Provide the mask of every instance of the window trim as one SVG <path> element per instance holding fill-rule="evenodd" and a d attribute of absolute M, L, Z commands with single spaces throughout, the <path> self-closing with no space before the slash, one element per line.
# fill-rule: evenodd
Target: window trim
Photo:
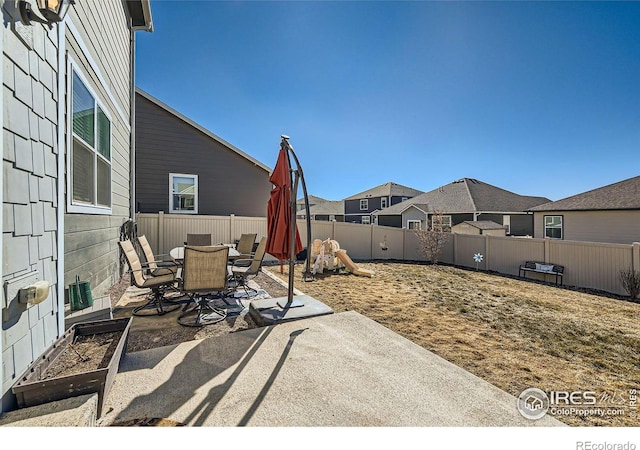
<path fill-rule="evenodd" d="M 362 217 L 361 215 L 361 224 L 366 225 L 371 225 L 371 217 L 367 215 L 363 215 Z M 365 224 L 365 220 L 366 218 L 367 222 Z"/>
<path fill-rule="evenodd" d="M 421 230 L 422 228 L 422 222 L 421 220 L 411 219 L 407 219 L 407 229 L 411 230 L 415 230 L 416 229 Z M 415 228 L 411 228 L 411 226 L 409 226 L 413 223 L 417 223 L 419 227 Z"/>
<path fill-rule="evenodd" d="M 68 133 L 65 142 L 66 150 L 66 184 L 67 188 L 66 197 L 67 213 L 80 213 L 100 215 L 113 215 L 113 209 L 113 124 L 113 120 L 108 109 L 100 99 L 93 87 L 86 77 L 80 64 L 76 63 L 69 54 L 67 66 L 67 81 L 66 85 L 67 93 L 66 112 L 67 116 L 65 126 Z M 99 108 L 109 121 L 110 125 L 109 133 L 110 147 L 109 173 L 110 189 L 110 206 L 104 206 L 74 201 L 73 196 L 73 144 L 75 138 L 84 147 L 89 148 L 98 157 L 105 159 L 97 150 L 97 141 L 95 149 L 88 145 L 80 136 L 76 136 L 73 132 L 73 77 L 75 73 L 94 99 L 95 112 Z M 94 180 L 95 195 L 97 200 L 97 170 Z M 98 125 L 96 120 L 94 124 L 96 130 Z"/>
<path fill-rule="evenodd" d="M 194 174 L 174 173 L 169 173 L 169 214 L 198 214 L 199 203 L 198 188 L 198 175 Z M 185 177 L 194 179 L 194 211 L 174 210 L 172 202 L 173 198 L 173 177 Z"/>
<path fill-rule="evenodd" d="M 359 202 L 360 207 L 360 211 L 365 211 L 369 209 L 368 203 L 368 199 L 360 199 Z M 364 204 L 364 208 L 363 206 Z"/>
<path fill-rule="evenodd" d="M 543 226 L 543 238 L 547 239 L 562 240 L 564 239 L 564 219 L 563 215 L 559 215 L 555 214 L 557 215 L 544 215 L 542 224 Z M 547 231 L 546 218 L 548 217 L 559 217 L 560 219 L 560 227 L 559 225 L 560 232 L 560 236 L 559 238 L 551 237 L 547 237 Z M 558 227 L 554 227 L 554 229 L 556 228 Z"/>
<path fill-rule="evenodd" d="M 388 198 L 386 197 L 381 197 L 380 206 L 381 204 L 381 209 L 383 209 L 388 207 Z"/>

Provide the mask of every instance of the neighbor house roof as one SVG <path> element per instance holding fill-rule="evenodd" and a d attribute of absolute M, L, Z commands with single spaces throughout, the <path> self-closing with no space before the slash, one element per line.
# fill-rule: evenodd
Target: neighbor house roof
<path fill-rule="evenodd" d="M 501 225 L 493 221 L 465 221 L 461 223 L 467 224 L 473 227 L 477 228 L 481 230 L 486 230 L 505 229 L 504 225 Z"/>
<path fill-rule="evenodd" d="M 311 206 L 324 202 L 328 201 L 327 200 L 323 198 L 311 195 L 307 196 L 310 207 Z M 298 208 L 301 209 L 305 208 L 304 197 L 297 199 L 296 203 Z"/>
<path fill-rule="evenodd" d="M 580 210 L 608 210 L 631 209 L 640 209 L 640 176 L 628 179 L 605 186 L 556 201 L 544 204 L 531 208 L 531 211 L 557 211 Z"/>
<path fill-rule="evenodd" d="M 272 169 L 256 159 L 241 150 L 213 133 L 190 119 L 184 115 L 175 110 L 156 98 L 139 88 L 136 88 L 136 93 L 173 115 L 224 146 L 251 162 L 256 166 L 261 168 L 271 174 Z"/>
<path fill-rule="evenodd" d="M 352 200 L 377 197 L 389 196 L 412 197 L 416 196 L 424 192 L 392 182 L 388 182 L 381 185 L 359 193 L 346 198 L 343 200 Z"/>
<path fill-rule="evenodd" d="M 344 201 L 324 201 L 326 202 L 319 203 L 310 207 L 310 215 L 344 215 Z"/>
<path fill-rule="evenodd" d="M 397 215 L 401 214 L 410 207 L 414 206 L 424 211 L 439 211 L 447 213 L 494 212 L 517 212 L 526 211 L 530 208 L 551 201 L 543 197 L 523 196 L 471 178 L 463 178 L 433 190 L 416 196 L 407 200 L 384 209 L 376 214 L 381 215 Z"/>

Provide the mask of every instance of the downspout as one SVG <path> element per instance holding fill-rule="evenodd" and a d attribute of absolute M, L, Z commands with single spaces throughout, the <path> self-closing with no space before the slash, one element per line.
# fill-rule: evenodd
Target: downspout
<path fill-rule="evenodd" d="M 136 171 L 135 121 L 135 31 L 130 18 L 130 93 L 130 170 L 129 168 L 130 176 L 129 184 L 130 194 L 130 219 L 135 222 L 136 216 L 136 188 L 135 177 Z"/>
<path fill-rule="evenodd" d="M 64 282 L 65 264 L 64 239 L 65 213 L 67 201 L 65 197 L 65 186 L 66 158 L 67 148 L 65 140 L 66 132 L 65 120 L 67 87 L 66 86 L 66 21 L 70 20 L 68 15 L 57 27 L 58 35 L 58 100 L 57 104 L 58 110 L 58 134 L 57 138 L 58 148 L 58 181 L 57 185 L 58 189 L 57 196 L 58 200 L 57 207 L 57 294 L 58 316 L 58 328 L 57 337 L 62 336 L 65 330 L 64 304 L 65 290 Z"/>
<path fill-rule="evenodd" d="M 4 365 L 3 356 L 4 352 L 3 341 L 3 333 L 0 333 L 0 415 L 4 412 L 2 398 L 4 395 Z M 4 54 L 4 30 L 0 34 L 0 54 Z M 4 138 L 0 142 L 0 161 L 4 162 Z M 2 250 L 3 246 L 3 237 L 0 237 L 0 261 L 3 261 L 3 254 Z M 0 186 L 4 186 L 3 182 L 4 182 L 3 178 L 4 168 L 0 172 Z M 4 63 L 0 67 L 0 79 L 4 80 L 4 75 L 3 71 Z M 4 112 L 4 107 L 0 111 L 0 123 L 4 123 L 3 110 Z M 5 208 L 0 208 L 0 223 L 4 223 L 3 212 L 1 211 Z M 4 96 L 3 97 L 4 88 L 0 92 L 0 100 L 4 106 Z M 0 199 L 4 205 L 4 189 L 2 189 L 2 194 L 0 194 Z M 4 269 L 2 272 L 2 278 L 4 278 Z"/>

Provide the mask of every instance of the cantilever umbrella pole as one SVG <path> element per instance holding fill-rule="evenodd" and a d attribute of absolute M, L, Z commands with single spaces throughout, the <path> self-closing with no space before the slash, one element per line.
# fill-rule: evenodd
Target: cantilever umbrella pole
<path fill-rule="evenodd" d="M 289 137 L 282 134 L 282 145 L 287 147 L 287 158 L 291 154 L 296 162 L 296 169 L 290 169 L 293 176 L 291 179 L 292 186 L 290 199 L 291 227 L 288 285 L 287 307 L 304 306 L 300 300 L 293 301 L 294 278 L 295 260 L 295 251 L 297 224 L 296 215 L 296 206 L 297 190 L 299 179 L 302 183 L 304 195 L 307 225 L 307 249 L 310 238 L 309 207 L 307 193 L 301 166 L 297 157 L 292 147 L 288 141 Z M 309 256 L 307 251 L 305 274 L 309 271 Z"/>

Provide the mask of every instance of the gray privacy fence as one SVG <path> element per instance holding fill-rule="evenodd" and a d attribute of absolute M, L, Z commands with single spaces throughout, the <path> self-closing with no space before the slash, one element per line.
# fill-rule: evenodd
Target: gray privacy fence
<path fill-rule="evenodd" d="M 450 234 L 440 258 L 443 263 L 475 268 L 474 254 L 480 253 L 484 259 L 476 266 L 482 270 L 487 270 L 518 276 L 519 266 L 529 260 L 565 265 L 564 284 L 600 290 L 626 296 L 619 280 L 619 272 L 630 268 L 640 272 L 640 243 L 626 244 L 615 244 L 477 235 Z M 139 235 L 145 234 L 155 252 L 165 254 L 175 247 L 183 245 L 188 233 L 211 233 L 213 243 L 232 243 L 244 233 L 256 233 L 259 239 L 267 233 L 266 218 L 223 216 L 160 214 L 138 214 L 136 218 Z M 418 238 L 412 230 L 389 227 L 338 222 L 311 221 L 311 239 L 335 239 L 352 259 L 361 261 L 384 260 L 426 261 L 420 251 Z M 306 248 L 306 221 L 297 221 L 303 244 Z M 543 278 L 541 274 L 527 274 L 532 278 Z"/>

